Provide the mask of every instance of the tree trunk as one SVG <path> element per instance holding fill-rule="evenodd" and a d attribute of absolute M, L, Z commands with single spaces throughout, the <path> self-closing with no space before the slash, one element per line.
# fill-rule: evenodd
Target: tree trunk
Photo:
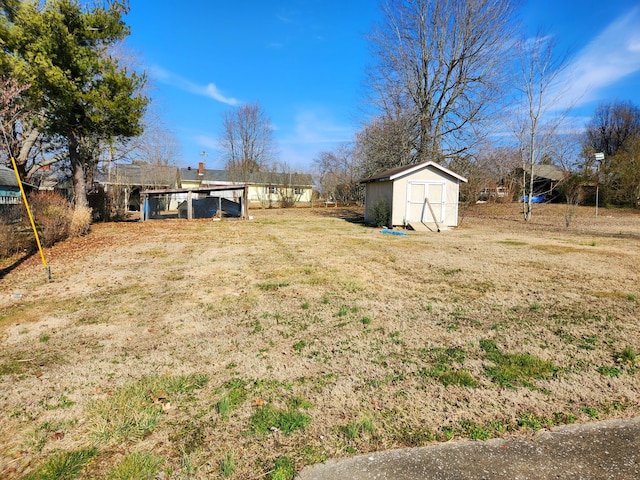
<path fill-rule="evenodd" d="M 78 141 L 74 134 L 72 132 L 68 137 L 68 145 L 70 162 L 71 164 L 75 206 L 76 208 L 87 207 L 88 205 L 86 190 L 86 178 L 84 164 L 84 160 L 81 154 Z"/>

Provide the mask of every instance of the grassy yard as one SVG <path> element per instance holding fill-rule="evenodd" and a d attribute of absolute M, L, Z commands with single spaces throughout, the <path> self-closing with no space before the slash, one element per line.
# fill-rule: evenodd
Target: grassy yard
<path fill-rule="evenodd" d="M 306 464 L 377 450 L 427 445 L 448 440 L 523 435 L 558 424 L 640 415 L 640 212 L 631 211 L 580 209 L 567 229 L 563 206 L 538 206 L 531 223 L 522 222 L 516 205 L 486 205 L 466 210 L 460 228 L 437 234 L 386 235 L 358 223 L 360 211 L 337 209 L 253 210 L 254 221 L 170 221 L 95 225 L 88 236 L 64 242 L 46 251 L 55 282 L 49 283 L 36 255 L 21 263 L 15 258 L 0 264 L 0 375 L 0 477 L 10 479 L 102 478 L 107 479 L 263 478 L 289 480 Z"/>

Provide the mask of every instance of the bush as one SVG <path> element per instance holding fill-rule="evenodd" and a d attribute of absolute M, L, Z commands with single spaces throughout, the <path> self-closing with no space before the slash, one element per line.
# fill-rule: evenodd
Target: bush
<path fill-rule="evenodd" d="M 0 258 L 8 257 L 20 251 L 31 248 L 31 244 L 27 230 L 28 219 L 27 221 L 23 205 L 0 205 Z"/>
<path fill-rule="evenodd" d="M 73 208 L 69 201 L 57 193 L 48 191 L 44 191 L 30 195 L 29 202 L 38 231 L 40 237 L 40 241 L 43 246 L 51 246 L 57 242 L 69 237 L 69 229 L 73 215 Z"/>
<path fill-rule="evenodd" d="M 371 223 L 377 227 L 389 226 L 390 209 L 385 199 L 381 198 L 374 205 L 371 212 Z"/>
<path fill-rule="evenodd" d="M 48 247 L 69 237 L 84 235 L 89 231 L 91 219 L 91 209 L 86 207 L 74 209 L 71 203 L 59 194 L 54 192 L 47 191 L 34 193 L 29 196 L 29 203 L 42 246 Z M 32 251 L 36 249 L 36 243 L 25 207 L 21 204 L 0 210 L 0 257 L 8 257 L 21 251 Z"/>
<path fill-rule="evenodd" d="M 88 207 L 76 207 L 73 211 L 69 228 L 69 237 L 75 237 L 85 235 L 89 232 L 92 218 L 92 209 Z"/>

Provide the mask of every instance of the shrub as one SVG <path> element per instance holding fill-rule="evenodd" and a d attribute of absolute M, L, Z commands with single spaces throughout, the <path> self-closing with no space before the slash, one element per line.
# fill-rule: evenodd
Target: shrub
<path fill-rule="evenodd" d="M 44 246 L 51 246 L 57 242 L 63 240 L 68 237 L 71 221 L 73 214 L 73 208 L 70 202 L 57 193 L 48 191 L 44 191 L 30 195 L 29 202 L 36 225 L 38 229 L 41 244 Z"/>
<path fill-rule="evenodd" d="M 390 210 L 386 200 L 381 198 L 374 204 L 371 213 L 371 223 L 377 227 L 381 227 L 389 225 Z"/>
<path fill-rule="evenodd" d="M 35 243 L 32 239 L 33 235 L 29 235 L 27 215 L 23 205 L 0 205 L 0 258 L 4 257 L 8 257 L 23 250 L 29 250 L 34 248 Z"/>
<path fill-rule="evenodd" d="M 69 237 L 75 237 L 85 235 L 89 232 L 92 216 L 92 209 L 87 207 L 76 207 L 73 211 L 69 228 Z"/>

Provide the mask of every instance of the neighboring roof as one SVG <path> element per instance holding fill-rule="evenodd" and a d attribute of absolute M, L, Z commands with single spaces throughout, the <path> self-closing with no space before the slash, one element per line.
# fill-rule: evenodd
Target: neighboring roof
<path fill-rule="evenodd" d="M 542 178 L 551 180 L 556 181 L 562 180 L 566 175 L 565 169 L 555 165 L 534 165 L 534 176 L 538 178 Z"/>
<path fill-rule="evenodd" d="M 392 181 L 398 178 L 415 172 L 430 167 L 435 169 L 462 182 L 467 182 L 466 178 L 432 161 L 428 161 L 417 164 L 414 164 L 397 167 L 380 172 L 368 178 L 361 181 L 361 183 L 365 183 L 387 181 Z"/>
<path fill-rule="evenodd" d="M 181 181 L 206 183 L 211 182 L 235 182 L 255 184 L 282 185 L 313 186 L 313 179 L 310 174 L 288 173 L 264 172 L 258 172 L 248 173 L 245 178 L 239 174 L 237 179 L 225 170 L 204 169 L 203 175 L 198 175 L 198 168 L 181 168 L 179 171 Z"/>
<path fill-rule="evenodd" d="M 0 186 L 7 186 L 17 188 L 19 187 L 15 174 L 14 170 L 5 166 L 0 165 Z"/>
<path fill-rule="evenodd" d="M 18 181 L 17 181 L 15 173 L 13 169 L 0 164 L 0 186 L 5 187 L 9 187 L 19 189 Z M 35 188 L 33 184 L 22 181 L 22 185 L 28 189 L 32 189 Z"/>
<path fill-rule="evenodd" d="M 197 181 L 210 182 L 231 182 L 228 172 L 224 170 L 220 170 L 204 169 L 203 175 L 198 175 L 198 168 L 179 168 L 179 177 L 181 181 L 189 181 L 193 182 Z"/>
<path fill-rule="evenodd" d="M 143 164 L 115 164 L 108 172 L 96 172 L 94 178 L 94 182 L 101 184 L 117 184 L 134 186 L 157 187 L 168 187 L 176 185 L 178 168 L 175 166 L 167 166 Z"/>

